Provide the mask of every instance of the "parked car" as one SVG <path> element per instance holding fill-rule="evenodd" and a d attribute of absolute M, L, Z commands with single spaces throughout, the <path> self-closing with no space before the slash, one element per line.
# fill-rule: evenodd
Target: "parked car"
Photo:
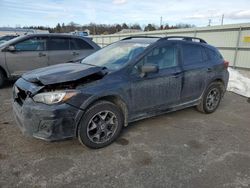
<path fill-rule="evenodd" d="M 65 34 L 29 34 L 27 35 L 18 37 L 0 45 L 0 87 L 3 86 L 5 80 L 14 78 L 19 77 L 25 72 L 39 68 L 57 64 L 61 63 L 65 63 L 72 62 L 82 59 L 96 51 L 101 48 L 96 44 L 89 38 L 76 36 Z"/>
<path fill-rule="evenodd" d="M 4 43 L 5 42 L 15 38 L 19 36 L 20 35 L 3 35 L 5 36 L 1 36 L 0 39 L 0 44 Z"/>
<path fill-rule="evenodd" d="M 13 91 L 13 106 L 16 122 L 24 133 L 40 139 L 49 141 L 77 137 L 81 143 L 92 148 L 100 148 L 111 144 L 119 135 L 123 127 L 134 121 L 145 118 L 197 105 L 198 110 L 205 113 L 212 113 L 217 109 L 227 86 L 229 74 L 227 70 L 228 64 L 216 48 L 209 45 L 202 39 L 185 37 L 152 38 L 148 37 L 129 37 L 108 46 L 89 56 L 78 63 L 61 64 L 50 67 L 38 69 L 25 74 L 15 83 Z"/>
<path fill-rule="evenodd" d="M 73 35 L 82 36 L 88 36 L 89 35 L 87 31 L 75 31 L 70 33 Z"/>

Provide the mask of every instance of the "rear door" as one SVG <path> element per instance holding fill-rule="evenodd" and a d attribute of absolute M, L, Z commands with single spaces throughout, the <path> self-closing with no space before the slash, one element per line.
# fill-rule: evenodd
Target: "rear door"
<path fill-rule="evenodd" d="M 207 66 L 208 64 L 208 59 L 205 52 L 204 47 L 198 44 L 195 44 L 186 42 L 181 45 L 182 47 L 182 65 L 184 74 L 183 75 L 183 88 L 181 94 L 181 100 L 182 102 L 186 102 L 194 100 L 199 98 L 204 90 L 206 85 L 207 75 L 208 71 L 209 71 Z"/>
<path fill-rule="evenodd" d="M 12 76 L 19 76 L 28 71 L 39 68 L 43 67 L 48 66 L 48 53 L 46 49 L 46 45 L 47 37 L 31 37 L 13 44 L 14 45 L 16 50 L 12 52 L 8 51 L 5 52 L 6 56 L 6 63 L 9 71 Z"/>
<path fill-rule="evenodd" d="M 71 61 L 72 61 L 72 56 L 69 43 L 69 37 L 61 37 L 51 36 L 49 39 L 48 43 L 49 55 L 49 65 L 53 65 L 63 63 L 67 63 Z"/>
<path fill-rule="evenodd" d="M 131 87 L 130 92 L 131 96 L 130 105 L 131 111 L 135 113 L 142 113 L 153 112 L 159 110 L 166 109 L 171 106 L 179 103 L 181 90 L 182 76 L 180 68 L 178 64 L 178 48 L 174 45 L 162 45 L 159 47 L 155 47 L 152 51 L 136 64 L 133 74 L 131 76 Z M 143 77 L 140 76 L 140 66 L 145 64 L 153 64 L 159 66 L 159 72 L 155 73 L 151 73 Z"/>
<path fill-rule="evenodd" d="M 79 38 L 71 38 L 70 41 L 70 48 L 72 57 L 72 61 L 75 61 L 83 59 L 89 55 L 96 51 L 88 42 L 83 39 Z"/>

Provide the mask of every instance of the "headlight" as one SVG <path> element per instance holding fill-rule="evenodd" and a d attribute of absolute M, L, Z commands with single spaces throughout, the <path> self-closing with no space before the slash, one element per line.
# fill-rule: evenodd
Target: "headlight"
<path fill-rule="evenodd" d="M 56 91 L 58 92 L 46 92 L 35 95 L 33 98 L 34 101 L 37 102 L 48 104 L 55 104 L 61 102 L 63 102 L 67 100 L 76 95 L 76 92 Z"/>

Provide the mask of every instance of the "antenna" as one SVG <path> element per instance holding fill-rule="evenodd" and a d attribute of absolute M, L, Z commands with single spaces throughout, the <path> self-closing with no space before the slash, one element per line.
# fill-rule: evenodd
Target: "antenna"
<path fill-rule="evenodd" d="M 160 30 L 162 26 L 162 15 L 160 18 Z"/>

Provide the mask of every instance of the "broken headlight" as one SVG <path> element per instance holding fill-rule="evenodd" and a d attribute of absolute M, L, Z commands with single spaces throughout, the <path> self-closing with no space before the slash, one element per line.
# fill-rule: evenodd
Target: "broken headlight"
<path fill-rule="evenodd" d="M 75 95 L 76 95 L 76 92 L 57 91 L 53 92 L 48 92 L 40 93 L 34 96 L 33 99 L 36 102 L 47 104 L 55 104 L 60 102 L 64 102 L 69 99 Z"/>

